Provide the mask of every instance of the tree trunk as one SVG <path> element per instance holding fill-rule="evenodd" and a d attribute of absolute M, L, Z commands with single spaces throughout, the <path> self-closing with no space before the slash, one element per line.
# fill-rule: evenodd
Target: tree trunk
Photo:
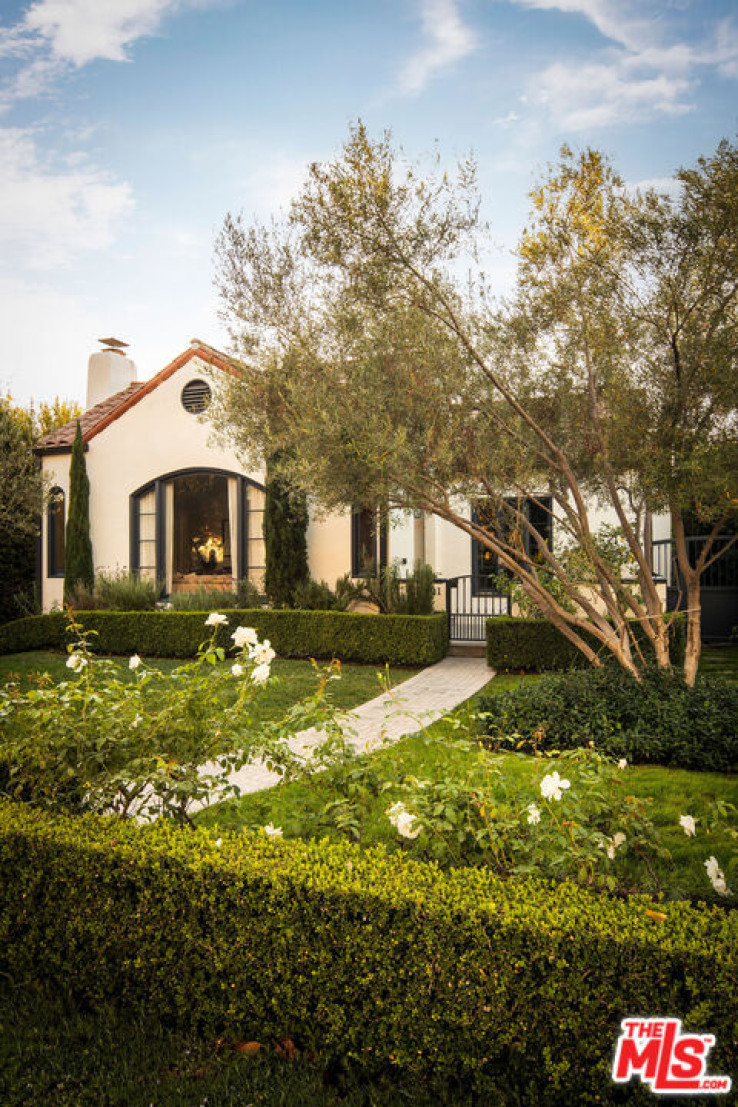
<path fill-rule="evenodd" d="M 696 679 L 701 651 L 701 609 L 699 577 L 694 573 L 694 578 L 689 583 L 687 589 L 687 635 L 684 670 L 685 683 L 692 688 Z"/>

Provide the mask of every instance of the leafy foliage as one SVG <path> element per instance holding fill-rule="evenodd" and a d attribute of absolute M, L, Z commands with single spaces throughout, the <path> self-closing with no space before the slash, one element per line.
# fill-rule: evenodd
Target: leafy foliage
<path fill-rule="evenodd" d="M 573 674 L 550 675 L 506 693 L 480 698 L 480 710 L 484 713 L 485 727 L 492 741 L 515 733 L 526 748 L 563 749 L 585 747 L 592 741 L 611 756 L 638 763 L 662 765 L 702 771 L 738 771 L 738 736 L 735 729 L 738 716 L 738 688 L 717 678 L 699 677 L 691 689 L 673 675 L 650 670 L 639 683 L 611 666 L 600 670 Z"/>
<path fill-rule="evenodd" d="M 262 606 L 261 597 L 257 589 L 251 581 L 243 579 L 238 582 L 237 591 L 224 591 L 199 587 L 196 591 L 184 592 L 173 592 L 169 597 L 168 606 L 171 610 L 209 612 L 234 608 L 243 609 L 257 609 Z"/>
<path fill-rule="evenodd" d="M 94 586 L 94 569 L 90 530 L 89 507 L 89 479 L 87 475 L 82 435 L 79 421 L 77 421 L 77 428 L 71 455 L 70 470 L 69 505 L 65 536 L 65 562 L 64 591 L 65 599 L 69 598 L 78 583 L 91 591 Z"/>
<path fill-rule="evenodd" d="M 292 757 L 285 741 L 293 731 L 316 725 L 332 733 L 334 713 L 323 695 L 325 679 L 314 697 L 292 707 L 285 719 L 256 724 L 253 707 L 268 679 L 273 652 L 266 641 L 260 644 L 253 628 L 237 628 L 232 668 L 216 666 L 226 658 L 226 650 L 215 642 L 218 625 L 225 625 L 225 616 L 207 617 L 213 632 L 200 646 L 195 660 L 168 673 L 148 668 L 135 653 L 129 664 L 137 679 L 123 682 L 113 661 L 95 656 L 90 649 L 91 633 L 72 620 L 68 628 L 74 639 L 68 647 L 70 680 L 55 684 L 45 681 L 25 692 L 14 683 L 0 690 L 0 755 L 8 770 L 7 793 L 49 807 L 66 806 L 141 819 L 169 816 L 186 823 L 191 809 L 239 790 L 227 781 L 229 773 L 255 758 L 274 766 L 289 767 Z"/>
<path fill-rule="evenodd" d="M 660 667 L 671 667 L 664 608 L 648 553 L 651 514 L 668 511 L 673 519 L 677 558 L 688 593 L 685 681 L 692 683 L 699 663 L 699 584 L 715 553 L 715 537 L 738 501 L 738 445 L 736 412 L 738 151 L 729 142 L 679 175 L 679 194 L 632 193 L 597 150 L 575 155 L 567 148 L 532 195 L 532 217 L 521 242 L 518 293 L 510 307 L 498 312 L 476 256 L 482 235 L 474 162 L 467 160 L 448 173 L 435 162 L 426 173 L 403 158 L 387 133 L 375 142 L 358 123 L 334 161 L 312 165 L 284 223 L 261 228 L 227 216 L 218 247 L 219 287 L 245 369 L 222 403 L 221 420 L 246 456 L 284 449 L 292 477 L 328 507 L 375 502 L 379 493 L 385 507 L 421 509 L 455 525 L 480 543 L 517 581 L 530 602 L 597 666 L 606 651 L 635 676 L 645 667 L 629 629 L 639 624 Z M 626 575 L 595 542 L 592 509 L 605 507 L 620 529 L 634 570 Z M 710 528 L 698 562 L 691 566 L 684 542 L 684 518 L 694 507 Z M 564 547 L 552 549 L 525 504 L 556 522 Z M 461 270 L 472 275 L 464 287 L 456 276 Z M 562 554 L 576 547 L 575 566 Z"/>
<path fill-rule="evenodd" d="M 307 549 L 307 533 L 308 517 L 307 498 L 304 491 L 291 487 L 283 475 L 272 472 L 272 466 L 268 466 L 263 529 L 266 549 L 265 584 L 266 594 L 275 607 L 291 607 L 298 606 L 295 601 L 295 590 L 309 580 Z"/>
<path fill-rule="evenodd" d="M 36 546 L 39 516 L 43 502 L 42 484 L 32 451 L 33 441 L 33 429 L 27 413 L 13 405 L 10 397 L 0 397 L 0 485 L 2 492 L 0 499 L 0 562 L 2 566 L 3 584 L 0 594 L 0 622 L 19 617 L 24 603 L 28 604 L 32 596 L 36 569 Z"/>
<path fill-rule="evenodd" d="M 103 610 L 136 611 L 154 610 L 162 590 L 155 582 L 147 580 L 125 570 L 110 572 L 101 570 L 96 573 L 92 590 L 81 581 L 77 582 L 67 597 L 67 606 L 73 610 Z"/>
<path fill-rule="evenodd" d="M 335 589 L 331 589 L 325 581 L 317 581 L 310 579 L 297 585 L 293 593 L 293 607 L 300 610 L 345 611 L 351 602 L 358 596 L 348 574 L 336 581 Z"/>
<path fill-rule="evenodd" d="M 737 968 L 738 913 L 657 902 L 644 896 L 622 901 L 567 883 L 549 885 L 533 878 L 503 879 L 477 868 L 448 871 L 379 849 L 268 838 L 264 833 L 229 835 L 178 830 L 164 821 L 148 827 L 97 817 L 53 817 L 22 804 L 0 804 L 0 901 L 0 968 L 16 986 L 41 977 L 91 1006 L 116 996 L 123 1008 L 139 1008 L 167 1024 L 261 1040 L 288 1037 L 326 1063 L 349 1057 L 368 1081 L 389 1066 L 444 1085 L 438 1101 L 455 1102 L 455 1091 L 502 1105 L 608 1101 L 613 1038 L 621 1018 L 634 1011 L 666 1011 L 685 1020 L 694 1019 L 716 1036 L 713 1071 L 733 1072 L 738 1062 L 729 997 Z M 634 1102 L 649 1102 L 650 1092 L 633 1088 Z"/>

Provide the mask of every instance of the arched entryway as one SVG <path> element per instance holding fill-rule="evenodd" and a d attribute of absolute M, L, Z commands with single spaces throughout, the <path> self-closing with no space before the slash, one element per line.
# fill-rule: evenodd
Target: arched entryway
<path fill-rule="evenodd" d="M 240 581 L 248 580 L 262 593 L 265 558 L 262 526 L 264 507 L 264 487 L 256 482 L 239 474 L 218 469 L 192 468 L 165 474 L 137 490 L 130 498 L 130 561 L 132 569 L 143 577 L 161 581 L 167 593 L 193 591 L 202 588 L 229 591 Z"/>

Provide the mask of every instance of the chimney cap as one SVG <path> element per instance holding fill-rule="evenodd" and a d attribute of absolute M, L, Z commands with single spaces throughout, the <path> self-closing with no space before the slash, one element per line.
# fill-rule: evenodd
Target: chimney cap
<path fill-rule="evenodd" d="M 129 346 L 129 344 L 113 337 L 108 338 L 100 338 L 97 340 L 106 347 L 117 350 L 120 350 Z"/>

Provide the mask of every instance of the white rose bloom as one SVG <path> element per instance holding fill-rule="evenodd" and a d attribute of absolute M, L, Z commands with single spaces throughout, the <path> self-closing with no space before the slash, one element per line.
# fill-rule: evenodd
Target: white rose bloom
<path fill-rule="evenodd" d="M 400 835 L 406 838 L 411 839 L 417 838 L 421 830 L 421 826 L 415 826 L 416 821 L 416 817 L 409 812 L 401 802 L 397 802 L 388 809 L 386 813 L 390 822 L 397 830 Z"/>
<path fill-rule="evenodd" d="M 704 863 L 706 868 L 708 877 L 710 880 L 714 889 L 719 895 L 728 896 L 732 894 L 728 888 L 723 871 L 720 868 L 717 860 L 713 855 Z"/>
<path fill-rule="evenodd" d="M 137 714 L 130 726 L 135 729 L 139 726 L 142 721 L 143 717 L 139 714 Z"/>
<path fill-rule="evenodd" d="M 231 668 L 231 672 L 234 677 L 241 677 L 243 674 L 243 668 L 240 664 L 236 663 Z"/>
<path fill-rule="evenodd" d="M 616 848 L 625 843 L 626 839 L 626 835 L 622 832 L 617 832 L 613 837 L 613 843 Z"/>
<path fill-rule="evenodd" d="M 535 825 L 541 822 L 541 814 L 539 809 L 535 803 L 529 804 L 527 809 L 529 813 L 527 819 L 527 823 Z"/>
<path fill-rule="evenodd" d="M 254 684 L 263 684 L 269 679 L 270 673 L 270 669 L 269 664 L 260 664 L 251 672 L 251 679 Z"/>
<path fill-rule="evenodd" d="M 711 856 L 704 862 L 709 879 L 713 881 L 720 875 L 722 875 L 719 866 L 719 864 L 715 856 Z"/>
<path fill-rule="evenodd" d="M 87 661 L 81 654 L 72 653 L 66 663 L 69 668 L 76 672 L 80 671 L 87 665 Z"/>
<path fill-rule="evenodd" d="M 225 615 L 215 612 L 211 612 L 206 619 L 205 624 L 207 626 L 215 626 L 225 624 L 227 623 L 227 618 Z"/>
<path fill-rule="evenodd" d="M 222 845 L 222 838 L 218 838 L 214 843 L 216 847 L 220 848 Z"/>
<path fill-rule="evenodd" d="M 618 761 L 618 767 L 620 770 L 624 770 L 627 766 L 628 762 L 625 758 L 623 758 Z"/>
<path fill-rule="evenodd" d="M 261 645 L 256 644 L 251 653 L 251 657 L 259 666 L 264 665 L 269 666 L 276 656 L 275 652 L 270 646 L 269 640 L 265 639 Z"/>
<path fill-rule="evenodd" d="M 685 835 L 690 836 L 695 836 L 696 832 L 696 823 L 694 817 L 687 815 L 682 815 L 679 820 L 680 824 L 684 831 Z"/>
<path fill-rule="evenodd" d="M 231 636 L 234 641 L 236 647 L 240 649 L 246 646 L 255 647 L 258 643 L 258 638 L 257 633 L 254 628 L 239 626 Z"/>
<path fill-rule="evenodd" d="M 141 659 L 139 655 L 135 654 L 130 657 L 129 662 L 129 669 L 135 671 L 139 667 L 141 663 Z"/>
<path fill-rule="evenodd" d="M 570 781 L 564 778 L 560 778 L 559 774 L 556 770 L 554 773 L 546 775 L 540 782 L 540 788 L 542 796 L 547 799 L 553 799 L 556 801 L 560 801 L 562 797 L 562 790 L 570 788 Z"/>
<path fill-rule="evenodd" d="M 266 834 L 271 837 L 283 837 L 283 831 L 281 827 L 276 827 L 271 823 L 264 826 L 263 829 Z"/>

